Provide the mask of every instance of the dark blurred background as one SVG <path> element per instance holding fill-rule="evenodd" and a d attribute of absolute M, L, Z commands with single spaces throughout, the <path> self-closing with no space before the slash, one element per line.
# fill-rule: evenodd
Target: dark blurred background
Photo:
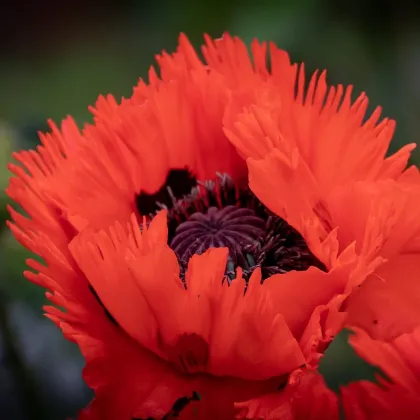
<path fill-rule="evenodd" d="M 0 208 L 1 219 L 0 229 L 0 420 L 62 420 L 75 415 L 91 396 L 80 378 L 83 361 L 75 347 L 63 339 L 59 331 L 42 316 L 41 306 L 45 301 L 44 292 L 23 279 L 24 260 L 29 254 L 18 245 L 4 227 L 6 198 L 2 191 L 9 177 L 5 167 L 12 150 L 34 146 L 37 142 L 37 129 L 46 130 L 46 118 L 52 118 L 57 122 L 70 113 L 81 123 L 90 119 L 87 108 L 99 94 L 113 93 L 117 98 L 128 95 L 140 76 L 145 76 L 155 54 L 163 49 L 174 51 L 179 32 L 185 32 L 196 47 L 201 43 L 203 31 L 217 38 L 226 30 L 250 42 L 255 36 L 261 40 L 273 40 L 281 47 L 289 51 L 294 61 L 305 61 L 308 70 L 328 68 L 330 83 L 354 84 L 356 94 L 366 90 L 372 106 L 382 105 L 386 116 L 397 119 L 398 125 L 393 149 L 418 139 L 420 108 L 420 13 L 404 2 L 354 0 L 350 3 L 331 0 L 275 0 L 271 1 L 225 0 L 132 1 L 119 0 L 57 2 L 50 0 L 24 3 L 20 0 L 3 5 L 0 29 Z M 367 372 L 352 356 L 344 341 L 337 340 L 329 350 L 322 367 L 332 387 Z M 418 161 L 419 155 L 415 154 L 413 161 Z"/>

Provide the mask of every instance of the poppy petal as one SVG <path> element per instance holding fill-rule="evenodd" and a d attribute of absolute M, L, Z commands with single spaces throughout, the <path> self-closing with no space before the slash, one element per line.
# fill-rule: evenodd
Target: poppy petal
<path fill-rule="evenodd" d="M 350 338 L 350 343 L 357 353 L 365 360 L 371 364 L 380 368 L 383 373 L 395 384 L 401 386 L 415 394 L 419 395 L 420 389 L 420 364 L 418 360 L 418 353 L 420 349 L 420 327 L 417 327 L 414 331 L 403 334 L 389 342 L 384 341 L 371 338 L 368 333 L 360 329 L 354 329 L 355 333 Z"/>
<path fill-rule="evenodd" d="M 420 416 L 420 400 L 414 396 L 408 394 L 402 387 L 396 386 L 390 386 L 385 389 L 369 381 L 358 381 L 340 389 L 343 412 L 346 420 L 394 420 L 397 418 L 401 418 L 405 420 L 417 420 Z"/>
<path fill-rule="evenodd" d="M 334 196 L 330 197 L 328 204 L 331 216 L 340 226 L 338 237 L 343 247 L 356 238 L 356 251 L 369 259 L 382 259 L 382 263 L 377 265 L 375 272 L 346 300 L 346 309 L 349 314 L 349 323 L 365 329 L 374 337 L 388 340 L 409 330 L 418 323 L 420 316 L 418 305 L 420 298 L 418 291 L 418 279 L 419 261 L 418 257 L 420 233 L 420 223 L 416 214 L 420 199 L 420 189 L 415 185 L 389 180 L 375 183 L 358 183 L 343 189 Z"/>
<path fill-rule="evenodd" d="M 328 210 L 330 221 L 334 226 L 339 226 L 338 237 L 341 248 L 348 246 L 351 242 L 356 241 L 358 253 L 366 253 L 362 247 L 369 247 L 383 258 L 390 259 L 397 254 L 417 251 L 414 247 L 416 243 L 415 239 L 420 236 L 420 223 L 415 210 L 420 204 L 420 177 L 417 177 L 418 183 L 412 184 L 406 181 L 385 180 L 376 182 L 359 182 L 347 185 L 338 189 L 328 196 L 324 201 Z"/>
<path fill-rule="evenodd" d="M 231 376 L 251 380 L 260 380 L 282 375 L 303 364 L 304 360 L 298 344 L 275 302 L 277 291 L 260 285 L 261 275 L 259 269 L 253 272 L 244 296 L 246 284 L 239 269 L 235 280 L 229 285 L 224 278 L 228 252 L 226 248 L 210 249 L 201 255 L 194 255 L 189 261 L 185 289 L 179 277 L 179 267 L 174 253 L 160 240 L 152 247 L 148 242 L 148 237 L 157 238 L 152 232 L 166 232 L 166 218 L 163 211 L 142 234 L 134 215 L 128 228 L 128 234 L 118 225 L 107 234 L 103 232 L 79 235 L 70 246 L 74 258 L 87 277 L 103 303 L 118 323 L 142 345 L 169 360 L 180 351 L 182 359 L 181 370 L 203 369 L 219 376 Z M 196 361 L 184 360 L 184 345 Z M 180 358 L 173 361 L 178 364 Z M 245 348 L 243 342 L 249 343 Z"/>
<path fill-rule="evenodd" d="M 346 418 L 353 420 L 364 420 L 372 419 L 376 420 L 387 419 L 391 420 L 400 417 L 406 419 L 417 419 L 420 415 L 420 366 L 418 362 L 418 355 L 420 348 L 420 329 L 418 326 L 414 331 L 403 334 L 389 342 L 371 338 L 367 332 L 360 329 L 354 329 L 355 334 L 350 337 L 350 343 L 358 354 L 370 364 L 379 368 L 385 377 L 378 377 L 379 384 L 366 381 L 355 382 L 341 388 L 341 397 Z"/>
<path fill-rule="evenodd" d="M 288 325 L 295 337 L 301 337 L 306 326 L 315 308 L 319 306 L 328 304 L 333 297 L 342 294 L 348 281 L 348 267 L 342 267 L 326 273 L 314 267 L 310 267 L 307 271 L 293 271 L 283 274 L 275 275 L 265 280 L 263 288 L 272 296 L 276 306 L 283 315 Z"/>
<path fill-rule="evenodd" d="M 414 144 L 407 145 L 393 156 L 384 158 L 395 128 L 395 121 L 385 119 L 378 123 L 381 111 L 379 106 L 369 118 L 364 121 L 368 103 L 367 96 L 363 93 L 351 103 L 352 85 L 344 89 L 342 85 L 328 88 L 325 78 L 325 72 L 315 72 L 306 88 L 305 83 L 304 66 L 291 65 L 287 54 L 271 46 L 271 54 L 280 58 L 275 61 L 277 68 L 273 73 L 273 77 L 266 83 L 254 83 L 250 85 L 251 94 L 237 96 L 231 106 L 237 113 L 236 117 L 231 116 L 225 120 L 225 132 L 244 158 L 262 159 L 273 149 L 277 149 L 289 158 L 296 148 L 310 170 L 322 195 L 326 194 L 337 186 L 351 181 L 390 178 L 397 178 L 406 167 L 411 151 L 415 148 Z M 220 72 L 233 76 L 235 71 L 226 51 L 234 50 L 233 44 L 238 43 L 227 37 L 214 44 L 213 56 L 219 55 L 221 62 L 216 65 Z M 281 83 L 275 73 L 286 75 Z M 294 89 L 296 85 L 297 91 L 296 95 Z"/>
<path fill-rule="evenodd" d="M 96 325 L 91 325 L 99 330 L 95 336 L 90 329 L 88 334 L 81 335 L 77 330 L 70 327 L 61 325 L 65 334 L 69 336 L 73 336 L 86 360 L 86 367 L 84 371 L 84 378 L 86 382 L 95 392 L 95 401 L 89 409 L 92 413 L 93 418 L 97 417 L 102 419 L 113 420 L 117 418 L 123 420 L 130 420 L 134 418 L 147 418 L 152 417 L 161 418 L 170 411 L 174 403 L 177 399 L 193 393 L 193 386 L 188 380 L 177 373 L 165 362 L 139 346 L 115 327 L 111 325 Z M 101 330 L 101 326 L 107 329 Z"/>
<path fill-rule="evenodd" d="M 307 371 L 296 371 L 290 377 L 285 389 L 280 392 L 265 395 L 255 399 L 244 402 L 239 402 L 235 404 L 238 411 L 236 419 L 255 419 L 274 420 L 278 419 L 291 420 L 339 420 L 338 404 L 338 400 L 335 394 L 327 388 L 321 376 L 315 372 Z"/>
<path fill-rule="evenodd" d="M 223 374 L 247 379 L 266 379 L 276 376 L 280 376 L 300 366 L 304 363 L 303 355 L 282 314 L 277 308 L 276 302 L 277 294 L 271 295 L 269 289 L 260 284 L 261 273 L 256 270 L 249 281 L 247 290 L 244 297 L 244 282 L 239 272 L 236 279 L 232 281 L 231 285 L 215 289 L 214 298 L 215 302 L 220 302 L 215 312 L 215 319 L 212 334 L 212 348 L 214 355 L 212 372 L 217 375 Z M 230 321 L 226 325 L 226 320 Z M 247 346 L 242 345 L 247 342 Z M 261 328 L 263 324 L 265 328 Z"/>

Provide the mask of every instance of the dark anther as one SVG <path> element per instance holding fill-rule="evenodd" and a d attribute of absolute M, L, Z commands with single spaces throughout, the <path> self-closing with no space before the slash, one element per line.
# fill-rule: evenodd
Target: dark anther
<path fill-rule="evenodd" d="M 314 266 L 324 271 L 326 270 L 324 264 L 315 257 L 310 250 L 301 234 L 297 231 L 284 220 L 274 215 L 270 215 L 267 220 L 265 231 L 257 245 L 251 246 L 246 249 L 254 258 L 257 266 L 262 268 L 262 278 L 265 279 L 275 274 L 282 274 L 292 270 L 301 271 L 307 270 L 310 266 Z"/>
<path fill-rule="evenodd" d="M 200 401 L 201 399 L 200 395 L 197 392 L 193 391 L 192 395 L 189 397 L 185 396 L 180 398 L 176 400 L 171 409 L 163 418 L 162 416 L 162 420 L 168 420 L 172 418 L 178 418 L 184 408 L 189 404 L 194 401 Z M 140 418 L 132 418 L 132 420 L 157 420 L 157 419 L 150 417 L 144 419 Z"/>
<path fill-rule="evenodd" d="M 226 174 L 217 173 L 214 179 L 198 182 L 186 169 L 170 171 L 164 186 L 156 193 L 152 195 L 143 193 L 137 196 L 137 205 L 141 214 L 153 216 L 160 208 L 168 208 L 168 243 L 177 255 L 180 268 L 180 277 L 184 280 L 189 260 L 193 254 L 202 254 L 210 248 L 228 247 L 229 255 L 225 272 L 226 279 L 229 283 L 236 278 L 237 268 L 241 266 L 244 280 L 248 280 L 256 268 L 260 268 L 263 280 L 275 274 L 281 274 L 294 270 L 302 271 L 314 266 L 325 271 L 325 267 L 312 253 L 301 234 L 285 221 L 268 210 L 258 199 L 249 188 L 241 188 Z"/>
<path fill-rule="evenodd" d="M 183 409 L 189 404 L 193 401 L 200 401 L 200 397 L 199 394 L 194 391 L 191 396 L 192 397 L 182 397 L 177 400 L 173 405 L 171 411 L 164 416 L 163 420 L 169 419 L 175 417 L 179 417 L 180 414 Z"/>
<path fill-rule="evenodd" d="M 190 193 L 193 187 L 197 186 L 197 179 L 186 169 L 171 169 L 168 174 L 164 184 L 158 191 L 152 194 L 149 194 L 145 192 L 140 192 L 136 197 L 136 206 L 141 215 L 148 215 L 153 214 L 160 209 L 165 208 L 171 208 L 177 199 L 181 199 L 186 195 Z"/>

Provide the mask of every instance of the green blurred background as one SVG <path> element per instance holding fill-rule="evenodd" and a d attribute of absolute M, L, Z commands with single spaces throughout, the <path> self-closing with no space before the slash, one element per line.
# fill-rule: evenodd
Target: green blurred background
<path fill-rule="evenodd" d="M 217 38 L 226 30 L 250 42 L 255 36 L 261 40 L 273 40 L 281 47 L 289 51 L 294 61 L 305 61 L 308 71 L 327 67 L 330 83 L 354 84 L 356 94 L 366 90 L 372 106 L 383 105 L 384 115 L 397 119 L 398 124 L 393 150 L 405 143 L 417 141 L 420 116 L 420 13 L 403 2 L 356 0 L 342 3 L 332 0 L 261 1 L 219 0 L 195 2 L 191 0 L 129 1 L 90 1 L 75 0 L 59 4 L 50 0 L 33 3 L 11 2 L 2 10 L 0 30 L 0 179 L 1 191 L 6 186 L 8 177 L 5 167 L 12 150 L 34 146 L 37 142 L 37 129 L 46 130 L 46 118 L 53 118 L 57 123 L 69 113 L 81 123 L 90 119 L 87 108 L 99 94 L 113 93 L 117 98 L 129 95 L 138 78 L 145 75 L 156 54 L 163 49 L 174 51 L 179 32 L 185 32 L 197 47 L 204 31 Z M 22 273 L 27 252 L 21 248 L 4 228 L 6 197 L 0 191 L 0 265 L 0 419 L 64 419 L 75 414 L 91 397 L 81 380 L 82 359 L 78 353 L 42 315 L 41 305 L 45 302 L 43 291 L 23 279 Z M 329 350 L 323 366 L 332 386 L 367 372 L 355 358 L 348 358 L 349 351 L 343 340 L 335 343 Z M 420 155 L 414 154 L 413 162 L 418 161 Z"/>

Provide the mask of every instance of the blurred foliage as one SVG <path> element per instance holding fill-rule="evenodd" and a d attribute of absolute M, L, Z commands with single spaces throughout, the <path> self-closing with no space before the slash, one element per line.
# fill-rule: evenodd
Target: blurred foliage
<path fill-rule="evenodd" d="M 14 238 L 10 232 L 5 232 L 1 238 L 0 246 L 2 250 L 1 263 L 0 289 L 7 290 L 9 299 L 18 299 L 30 306 L 41 316 L 40 309 L 45 301 L 44 296 L 45 291 L 38 287 L 33 285 L 27 281 L 23 280 L 22 275 L 23 270 L 26 269 L 24 261 L 28 258 L 34 258 L 35 256 L 19 244 Z"/>
<path fill-rule="evenodd" d="M 358 356 L 350 345 L 348 340 L 352 332 L 345 330 L 338 334 L 325 352 L 320 364 L 319 370 L 326 380 L 327 385 L 333 390 L 338 392 L 340 387 L 355 381 L 365 380 L 376 382 L 377 373 L 381 373 L 377 368 L 369 364 Z"/>
<path fill-rule="evenodd" d="M 12 139 L 13 133 L 11 129 L 7 124 L 0 121 L 0 234 L 4 229 L 5 225 L 4 223 L 6 219 L 7 215 L 6 211 L 7 199 L 4 190 L 7 186 L 9 175 L 7 167 L 7 163 L 11 160 L 12 150 Z"/>
<path fill-rule="evenodd" d="M 13 237 L 10 231 L 6 229 L 6 221 L 8 217 L 8 213 L 6 207 L 9 202 L 4 190 L 6 188 L 10 174 L 7 169 L 7 163 L 12 161 L 12 145 L 16 145 L 18 135 L 16 131 L 11 129 L 12 128 L 4 123 L 0 125 L 0 195 L 0 247 L 1 251 L 0 258 L 0 290 L 6 291 L 9 298 L 17 298 L 38 309 L 43 301 L 44 292 L 38 288 L 34 287 L 26 282 L 22 282 L 22 272 L 25 265 L 25 259 L 31 257 L 31 253 L 22 247 Z"/>
<path fill-rule="evenodd" d="M 11 160 L 12 150 L 12 137 L 14 133 L 10 127 L 5 123 L 0 121 L 0 175 L 0 196 L 4 196 L 4 189 L 7 185 L 9 174 L 7 168 L 7 163 Z"/>

